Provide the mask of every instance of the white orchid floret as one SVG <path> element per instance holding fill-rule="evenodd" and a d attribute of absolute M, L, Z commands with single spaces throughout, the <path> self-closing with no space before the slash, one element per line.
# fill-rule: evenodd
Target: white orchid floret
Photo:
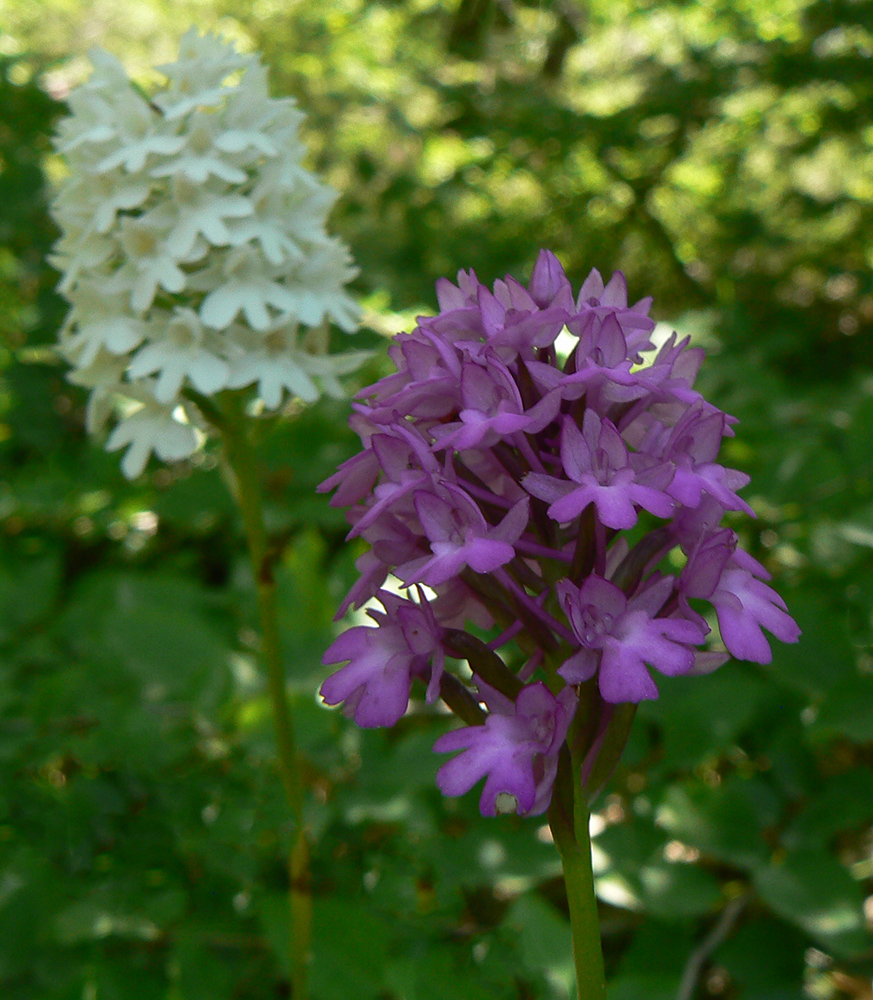
<path fill-rule="evenodd" d="M 172 251 L 165 239 L 165 231 L 145 218 L 136 219 L 124 218 L 121 222 L 118 237 L 124 257 L 124 264 L 114 277 L 109 286 L 111 290 L 130 290 L 130 307 L 136 314 L 143 314 L 151 306 L 159 288 L 171 293 L 179 293 L 185 289 L 186 275 L 179 266 L 180 259 Z"/>
<path fill-rule="evenodd" d="M 282 273 L 267 263 L 255 247 L 244 245 L 228 251 L 217 251 L 212 264 L 192 278 L 190 284 L 193 289 L 207 292 L 200 307 L 200 316 L 206 324 L 216 329 L 226 329 L 241 313 L 247 324 L 255 330 L 267 331 L 273 318 L 270 307 L 279 313 L 290 314 L 296 304 L 281 282 L 274 279 L 283 277 Z"/>
<path fill-rule="evenodd" d="M 192 309 L 178 308 L 171 314 L 156 313 L 149 325 L 149 342 L 138 351 L 131 360 L 128 375 L 132 380 L 158 373 L 153 393 L 158 402 L 168 404 L 178 397 L 186 379 L 199 394 L 211 395 L 227 386 L 229 366 L 213 348 L 221 349 L 216 334 L 206 329 L 197 314 Z"/>
<path fill-rule="evenodd" d="M 59 288 L 73 306 L 61 334 L 61 352 L 76 368 L 73 378 L 92 389 L 93 426 L 102 426 L 114 397 L 137 400 L 138 411 L 123 413 L 108 446 L 130 448 L 122 464 L 126 474 L 136 475 L 152 451 L 163 459 L 190 454 L 191 430 L 179 413 L 194 413 L 188 397 L 250 387 L 273 410 L 290 394 L 309 401 L 339 391 L 338 375 L 360 365 L 364 354 L 347 353 L 335 364 L 326 357 L 314 368 L 306 331 L 330 320 L 347 332 L 355 331 L 359 309 L 343 288 L 356 274 L 345 245 L 327 233 L 326 220 L 336 195 L 303 166 L 305 148 L 296 133 L 303 116 L 292 100 L 270 98 L 266 70 L 255 56 L 242 54 L 222 39 L 191 30 L 182 38 L 179 60 L 162 68 L 167 85 L 147 97 L 131 83 L 117 59 L 103 52 L 93 53 L 94 74 L 70 96 L 71 116 L 61 123 L 57 143 L 71 170 L 52 208 L 62 233 L 51 262 L 63 273 Z M 264 371 L 268 359 L 278 367 L 275 377 Z"/>
<path fill-rule="evenodd" d="M 314 402 L 319 396 L 318 388 L 309 376 L 301 363 L 303 352 L 299 349 L 297 324 L 277 325 L 265 333 L 256 341 L 249 335 L 240 336 L 239 343 L 246 348 L 232 365 L 228 383 L 229 388 L 239 388 L 256 382 L 259 396 L 268 410 L 275 410 L 281 405 L 286 391 L 306 402 Z"/>
<path fill-rule="evenodd" d="M 57 290 L 69 300 L 73 291 L 80 283 L 105 280 L 109 272 L 106 266 L 116 252 L 116 244 L 112 239 L 92 233 L 86 224 L 75 221 L 69 225 L 54 247 L 54 253 L 49 256 L 50 263 L 61 273 L 62 277 Z"/>
<path fill-rule="evenodd" d="M 281 139 L 281 148 L 289 150 L 299 147 L 301 153 L 306 151 L 297 137 L 297 129 L 306 117 L 299 109 L 293 97 L 274 98 L 269 95 L 268 75 L 266 67 L 259 63 L 254 63 L 246 69 L 243 86 L 235 89 L 229 93 L 224 117 L 228 128 L 244 130 L 255 129 L 268 132 L 272 136 Z"/>
<path fill-rule="evenodd" d="M 105 174 L 93 174 L 86 177 L 76 177 L 66 192 L 73 211 L 77 206 L 95 232 L 104 235 L 111 231 L 119 213 L 140 208 L 148 200 L 152 186 L 150 179 L 141 174 L 132 174 L 119 171 Z"/>
<path fill-rule="evenodd" d="M 230 152 L 222 147 L 221 142 L 224 130 L 219 116 L 213 113 L 203 112 L 198 109 L 192 113 L 185 135 L 180 137 L 180 142 L 170 155 L 150 170 L 151 176 L 158 178 L 171 177 L 181 174 L 194 183 L 203 183 L 213 177 L 234 185 L 245 184 L 248 179 L 246 171 L 234 163 Z"/>
<path fill-rule="evenodd" d="M 184 419 L 189 416 L 189 410 L 183 405 L 166 405 L 144 395 L 138 407 L 121 419 L 107 439 L 106 450 L 113 451 L 128 447 L 122 461 L 122 470 L 128 478 L 135 478 L 143 472 L 152 452 L 162 461 L 177 461 L 191 456 L 197 449 L 199 444 L 196 432 L 192 424 Z"/>
<path fill-rule="evenodd" d="M 213 246 L 225 246 L 235 241 L 233 232 L 228 227 L 228 220 L 241 219 L 252 215 L 255 210 L 249 198 L 241 195 L 225 193 L 226 187 L 219 182 L 200 184 L 193 183 L 183 175 L 177 175 L 172 179 L 170 197 L 148 214 L 151 223 L 166 230 L 166 246 L 180 259 L 190 259 L 199 235 Z"/>
<path fill-rule="evenodd" d="M 116 409 L 117 394 L 121 387 L 127 365 L 127 360 L 100 348 L 89 365 L 74 369 L 68 376 L 70 381 L 87 389 L 91 390 L 86 409 L 86 429 L 93 434 L 101 432 L 114 414 Z"/>
<path fill-rule="evenodd" d="M 326 323 L 306 331 L 300 341 L 302 352 L 301 365 L 307 373 L 324 394 L 336 399 L 343 399 L 346 394 L 339 377 L 355 372 L 368 358 L 368 352 L 358 351 L 338 353 L 329 353 L 329 333 Z"/>
<path fill-rule="evenodd" d="M 324 229 L 323 220 L 335 201 L 335 192 L 311 180 L 309 176 L 300 177 L 280 162 L 266 165 L 248 200 L 252 208 L 250 215 L 228 224 L 233 246 L 256 243 L 270 263 L 279 266 L 289 262 L 296 262 L 306 257 L 307 247 L 323 246 L 330 239 Z"/>
<path fill-rule="evenodd" d="M 327 317 L 348 333 L 356 330 L 358 313 L 357 304 L 342 290 L 342 285 L 356 276 L 358 272 L 345 245 L 338 239 L 330 237 L 296 265 L 293 273 L 286 284 L 297 296 L 297 314 L 307 326 L 317 326 Z"/>
<path fill-rule="evenodd" d="M 73 306 L 60 334 L 60 350 L 64 356 L 78 367 L 87 368 L 92 364 L 98 352 L 105 350 L 116 356 L 126 356 L 140 344 L 146 335 L 146 325 L 143 320 L 131 314 L 128 308 L 128 298 L 124 293 L 112 295 L 97 285 L 82 284 L 77 287 L 72 300 Z M 121 364 L 127 364 L 127 358 L 123 357 Z"/>
<path fill-rule="evenodd" d="M 253 56 L 242 54 L 218 37 L 210 34 L 201 35 L 193 26 L 181 39 L 178 60 L 156 68 L 169 80 L 168 90 L 153 97 L 154 102 L 170 121 L 186 114 L 198 107 L 216 107 L 225 100 L 229 92 L 240 88 L 227 84 L 227 78 L 244 70 L 250 71 L 259 64 Z"/>
<path fill-rule="evenodd" d="M 76 92 L 68 99 L 73 113 L 59 123 L 55 145 L 58 151 L 65 155 L 77 150 L 84 145 L 98 143 L 103 144 L 113 139 L 117 130 L 107 119 L 112 109 L 103 101 L 91 98 L 75 101 Z"/>
<path fill-rule="evenodd" d="M 106 173 L 120 167 L 130 173 L 137 173 L 145 169 L 148 160 L 150 166 L 159 157 L 176 154 L 184 145 L 185 137 L 178 134 L 179 124 L 167 122 L 162 116 L 156 115 L 152 107 L 130 85 L 117 95 L 116 105 L 113 109 L 116 129 L 114 148 L 109 150 L 99 161 L 96 166 L 97 173 Z"/>
<path fill-rule="evenodd" d="M 114 111 L 114 105 L 128 93 L 135 94 L 122 64 L 115 57 L 104 51 L 96 50 L 90 56 L 96 70 L 88 81 L 73 91 L 67 99 L 71 114 L 59 123 L 57 145 L 59 152 L 66 154 L 84 144 L 108 142 L 118 134 L 121 117 Z"/>
<path fill-rule="evenodd" d="M 231 330 L 240 347 L 238 356 L 231 362 L 227 387 L 234 388 L 257 382 L 259 396 L 268 410 L 276 410 L 282 404 L 286 391 L 306 402 L 312 402 L 324 393 L 335 398 L 343 398 L 345 393 L 338 377 L 357 370 L 370 354 L 366 352 L 349 352 L 342 354 L 328 354 L 329 334 L 327 323 L 302 332 L 297 324 L 274 323 L 265 334 L 259 335 L 237 325 Z"/>

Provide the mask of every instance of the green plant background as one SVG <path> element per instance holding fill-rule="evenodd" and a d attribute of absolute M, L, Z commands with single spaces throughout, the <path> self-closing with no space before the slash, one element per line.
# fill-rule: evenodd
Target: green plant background
<path fill-rule="evenodd" d="M 770 569 L 805 635 L 764 667 L 730 662 L 708 678 L 660 680 L 661 700 L 643 705 L 626 757 L 599 806 L 595 854 L 611 1000 L 869 998 L 873 966 L 873 447 L 873 4 L 870 0 L 542 1 L 329 0 L 319 4 L 256 2 L 244 19 L 229 0 L 85 4 L 77 0 L 2 0 L 0 13 L 0 323 L 0 993 L 11 1000 L 199 1000 L 288 996 L 284 946 L 287 831 L 264 688 L 256 668 L 253 600 L 239 525 L 211 453 L 192 465 L 151 469 L 132 485 L 83 430 L 83 400 L 50 350 L 64 313 L 44 258 L 56 234 L 46 214 L 47 189 L 59 169 L 48 138 L 91 44 L 105 45 L 148 82 L 148 66 L 169 59 L 188 24 L 217 29 L 264 54 L 277 94 L 295 94 L 306 113 L 310 162 L 342 192 L 332 223 L 354 248 L 371 344 L 435 308 L 434 279 L 472 265 L 483 280 L 527 274 L 541 245 L 555 249 L 577 285 L 591 267 L 625 270 L 633 295 L 655 295 L 655 315 L 710 349 L 701 382 L 709 397 L 742 420 L 723 457 L 754 476 L 746 494 L 759 518 L 736 523 L 747 548 Z M 280 601 L 288 675 L 308 766 L 310 820 L 316 833 L 314 1000 L 565 999 L 573 972 L 557 855 L 535 821 L 479 818 L 475 795 L 446 802 L 435 789 L 432 743 L 448 722 L 433 711 L 414 712 L 390 732 L 364 732 L 316 703 L 321 654 L 336 632 L 332 613 L 353 578 L 357 547 L 344 543 L 344 518 L 312 490 L 354 447 L 345 404 L 324 403 L 286 421 L 265 444 L 269 528 L 281 546 Z M 360 383 L 386 369 L 379 353 Z"/>

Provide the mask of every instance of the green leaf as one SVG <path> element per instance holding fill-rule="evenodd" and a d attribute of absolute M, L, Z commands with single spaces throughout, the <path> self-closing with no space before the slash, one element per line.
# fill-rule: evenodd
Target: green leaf
<path fill-rule="evenodd" d="M 312 994 L 323 1000 L 346 1000 L 351 996 L 365 1000 L 375 1000 L 384 989 L 390 939 L 386 925 L 363 898 L 355 901 L 341 898 L 315 898 L 313 905 L 313 922 L 312 926 L 313 960 L 310 979 Z M 264 895 L 258 901 L 257 908 L 259 917 L 276 960 L 288 976 L 290 970 L 289 950 L 290 930 L 288 896 Z"/>
<path fill-rule="evenodd" d="M 865 930 L 861 889 L 843 866 L 831 855 L 824 851 L 805 850 L 790 853 L 781 864 L 762 867 L 753 873 L 755 885 L 763 901 L 776 913 L 803 930 L 827 949 L 848 957 L 863 951 L 873 944 Z"/>
<path fill-rule="evenodd" d="M 413 810 L 417 809 L 416 794 L 425 790 L 430 792 L 434 789 L 436 771 L 444 760 L 433 752 L 433 744 L 446 725 L 447 719 L 427 719 L 424 726 L 401 734 L 373 729 L 360 731 L 360 756 L 364 763 L 354 785 L 342 789 L 342 802 L 350 823 L 360 822 L 369 816 L 387 819 L 411 816 Z"/>
<path fill-rule="evenodd" d="M 776 919 L 759 917 L 739 927 L 715 953 L 715 960 L 727 970 L 732 979 L 741 987 L 742 997 L 751 1000 L 798 1000 L 798 985 L 802 982 L 806 963 L 804 955 L 807 948 L 807 939 L 790 925 Z"/>
<path fill-rule="evenodd" d="M 656 811 L 656 821 L 659 826 L 680 840 L 697 848 L 704 854 L 742 868 L 753 869 L 766 861 L 768 852 L 761 836 L 761 823 L 742 781 L 734 781 L 715 788 L 702 784 L 675 785 L 668 787 Z"/>
<path fill-rule="evenodd" d="M 18 561 L 13 566 L 0 566 L 0 642 L 6 642 L 22 629 L 34 624 L 47 615 L 57 599 L 60 584 L 61 562 L 58 553 L 53 552 L 34 558 Z"/>
<path fill-rule="evenodd" d="M 643 910 L 658 918 L 670 921 L 703 915 L 717 905 L 720 895 L 719 883 L 709 872 L 697 865 L 666 861 L 663 856 L 666 839 L 663 833 L 650 822 L 636 817 L 633 821 L 608 826 L 593 842 L 598 896 L 608 903 Z"/>
<path fill-rule="evenodd" d="M 633 909 L 642 909 L 642 899 L 644 892 L 638 877 L 640 871 L 646 864 L 660 859 L 666 840 L 665 836 L 648 818 L 632 817 L 628 821 L 607 826 L 592 842 L 592 855 L 595 877 L 595 886 L 598 897 L 611 905 Z"/>
<path fill-rule="evenodd" d="M 782 836 L 783 843 L 789 848 L 806 847 L 824 848 L 826 842 L 839 832 L 869 828 L 873 821 L 873 773 L 865 767 L 858 767 L 841 775 L 836 775 L 821 783 L 811 794 Z"/>
<path fill-rule="evenodd" d="M 256 976 L 267 984 L 271 978 L 255 948 L 245 948 L 244 937 L 235 927 L 223 934 L 208 926 L 197 926 L 193 921 L 189 921 L 173 935 L 171 967 L 175 968 L 175 978 L 179 1000 L 209 1000 L 243 993 L 252 976 Z M 270 983 L 272 990 L 278 988 Z"/>
<path fill-rule="evenodd" d="M 460 898 L 462 890 L 485 884 L 497 885 L 508 894 L 522 892 L 547 879 L 561 877 L 561 861 L 554 844 L 545 843 L 537 837 L 535 829 L 529 821 L 515 822 L 508 817 L 499 823 L 483 822 L 480 817 L 459 834 L 440 832 L 435 839 L 435 849 L 428 860 L 428 865 L 435 875 L 437 892 L 443 898 Z"/>
<path fill-rule="evenodd" d="M 568 997 L 572 994 L 575 981 L 572 946 L 572 934 L 568 920 L 543 898 L 533 893 L 525 893 L 513 901 L 504 920 L 504 926 L 515 929 L 518 936 L 523 964 L 532 974 L 539 973 L 545 976 L 557 996 Z"/>
<path fill-rule="evenodd" d="M 222 537 L 215 539 L 215 544 L 228 543 L 226 526 L 236 515 L 236 509 L 228 488 L 222 480 L 218 469 L 207 470 L 196 469 L 186 477 L 173 480 L 166 488 L 156 490 L 150 505 L 159 518 L 181 531 L 204 535 L 221 530 L 225 526 Z"/>
<path fill-rule="evenodd" d="M 772 641 L 773 659 L 767 670 L 787 687 L 809 696 L 820 696 L 839 682 L 850 678 L 855 673 L 855 656 L 842 608 L 834 599 L 833 592 L 811 588 L 804 591 L 785 592 L 784 596 L 791 613 L 803 631 L 798 643 L 790 645 Z"/>
<path fill-rule="evenodd" d="M 287 894 L 263 893 L 257 898 L 256 907 L 258 919 L 277 964 L 283 971 L 286 977 L 291 978 L 291 965 L 289 953 L 290 925 L 289 899 Z"/>
<path fill-rule="evenodd" d="M 828 690 L 820 707 L 816 718 L 809 728 L 810 736 L 818 740 L 836 737 L 844 737 L 854 742 L 865 744 L 873 741 L 873 676 L 864 675 L 846 678 Z"/>
<path fill-rule="evenodd" d="M 323 652 L 334 638 L 335 630 L 333 619 L 338 595 L 331 590 L 331 579 L 325 568 L 326 546 L 321 534 L 313 528 L 307 528 L 298 534 L 286 550 L 276 573 L 278 592 L 277 597 L 283 654 L 289 674 L 294 679 L 307 681 L 314 689 L 324 673 L 321 661 Z"/>
<path fill-rule="evenodd" d="M 607 994 L 608 1000 L 663 1000 L 675 1000 L 680 980 L 679 976 L 669 976 L 654 970 L 647 973 L 636 973 L 619 975 L 608 982 Z"/>
<path fill-rule="evenodd" d="M 214 717 L 230 683 L 229 647 L 211 595 L 193 582 L 172 574 L 95 574 L 83 581 L 57 623 L 56 630 L 77 652 L 75 667 L 82 672 L 79 699 L 86 688 L 91 688 L 88 709 L 102 723 L 91 732 L 82 752 L 90 745 L 98 755 L 102 744 L 107 755 L 117 753 L 125 745 L 143 761 L 158 766 L 183 750 L 174 740 L 193 725 L 194 712 Z M 124 700 L 124 708 L 119 715 L 119 699 Z"/>
<path fill-rule="evenodd" d="M 128 913 L 96 900 L 82 900 L 72 904 L 56 915 L 54 926 L 56 939 L 59 943 L 69 945 L 91 940 L 98 940 L 109 937 L 116 937 L 147 941 L 155 940 L 159 935 L 159 928 L 151 921 L 141 915 Z"/>
<path fill-rule="evenodd" d="M 404 1000 L 446 1000 L 447 984 L 451 984 L 451 993 L 466 1000 L 496 1000 L 494 985 L 483 977 L 481 967 L 473 962 L 469 956 L 469 948 L 463 954 L 457 946 L 451 947 L 441 941 L 433 941 L 424 946 L 418 944 L 414 956 L 391 959 L 385 973 L 385 985 L 395 996 Z"/>
<path fill-rule="evenodd" d="M 608 999 L 614 1000 L 675 1000 L 681 977 L 689 955 L 694 947 L 694 940 L 688 931 L 650 918 L 638 930 L 621 959 L 615 977 L 608 982 Z"/>
<path fill-rule="evenodd" d="M 671 921 L 703 916 L 717 906 L 721 897 L 719 882 L 712 874 L 697 865 L 678 862 L 659 861 L 645 866 L 639 872 L 640 897 L 645 910 L 660 919 Z"/>
<path fill-rule="evenodd" d="M 663 742 L 663 753 L 658 766 L 668 771 L 681 767 L 692 767 L 726 750 L 751 724 L 768 694 L 768 684 L 761 678 L 734 663 L 729 663 L 715 673 L 695 678 L 692 684 L 685 678 L 659 678 L 660 697 L 655 701 L 640 703 L 639 718 L 659 724 Z"/>
<path fill-rule="evenodd" d="M 384 990 L 390 938 L 385 924 L 366 904 L 366 900 L 315 899 L 313 910 L 313 927 L 314 959 L 311 976 L 312 994 L 327 1000 L 346 1000 L 351 996 L 365 1000 L 376 997 Z"/>
<path fill-rule="evenodd" d="M 167 979 L 164 965 L 156 959 L 150 963 L 135 952 L 122 952 L 121 954 L 101 956 L 86 972 L 86 983 L 77 996 L 91 996 L 103 1000 L 168 1000 Z"/>

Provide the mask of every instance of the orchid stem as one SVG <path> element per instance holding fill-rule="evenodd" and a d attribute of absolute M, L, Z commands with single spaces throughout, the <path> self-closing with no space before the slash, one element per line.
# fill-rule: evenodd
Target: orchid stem
<path fill-rule="evenodd" d="M 304 790 L 292 716 L 286 690 L 286 679 L 280 644 L 276 600 L 276 587 L 264 520 L 260 469 L 257 456 L 247 433 L 246 419 L 236 399 L 228 398 L 225 402 L 221 427 L 227 459 L 235 479 L 235 497 L 242 517 L 257 594 L 261 630 L 262 656 L 266 666 L 269 695 L 273 712 L 280 775 L 293 822 L 293 840 L 288 862 L 290 886 L 290 936 L 289 949 L 293 1000 L 306 1000 L 311 946 L 311 892 L 309 872 L 309 842 L 304 820 Z"/>
<path fill-rule="evenodd" d="M 606 988 L 599 919 L 594 883 L 589 830 L 589 811 L 578 787 L 578 766 L 570 764 L 569 755 L 565 750 L 559 763 L 559 773 L 549 813 L 550 827 L 561 857 L 571 925 L 573 952 L 577 983 L 577 1000 L 606 1000 Z"/>

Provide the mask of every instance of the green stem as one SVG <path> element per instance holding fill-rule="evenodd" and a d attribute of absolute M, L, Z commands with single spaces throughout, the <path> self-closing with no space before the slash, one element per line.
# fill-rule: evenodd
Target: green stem
<path fill-rule="evenodd" d="M 593 876 L 589 830 L 589 814 L 585 801 L 575 786 L 578 781 L 578 767 L 571 764 L 569 756 L 565 749 L 559 762 L 559 771 L 549 815 L 550 826 L 561 857 L 570 916 L 578 1000 L 606 1000 L 606 988 L 599 919 Z"/>
<path fill-rule="evenodd" d="M 226 397 L 223 408 L 221 427 L 227 458 L 235 478 L 236 498 L 242 516 L 257 594 L 262 640 L 262 654 L 267 670 L 268 689 L 273 712 L 280 774 L 294 825 L 293 841 L 289 861 L 291 933 L 290 953 L 293 1000 L 305 1000 L 308 992 L 307 977 L 311 946 L 311 891 L 309 875 L 309 842 L 304 820 L 304 791 L 292 717 L 286 689 L 286 680 L 279 635 L 273 562 L 268 546 L 264 520 L 260 470 L 256 453 L 246 431 L 246 419 L 236 399 Z"/>

